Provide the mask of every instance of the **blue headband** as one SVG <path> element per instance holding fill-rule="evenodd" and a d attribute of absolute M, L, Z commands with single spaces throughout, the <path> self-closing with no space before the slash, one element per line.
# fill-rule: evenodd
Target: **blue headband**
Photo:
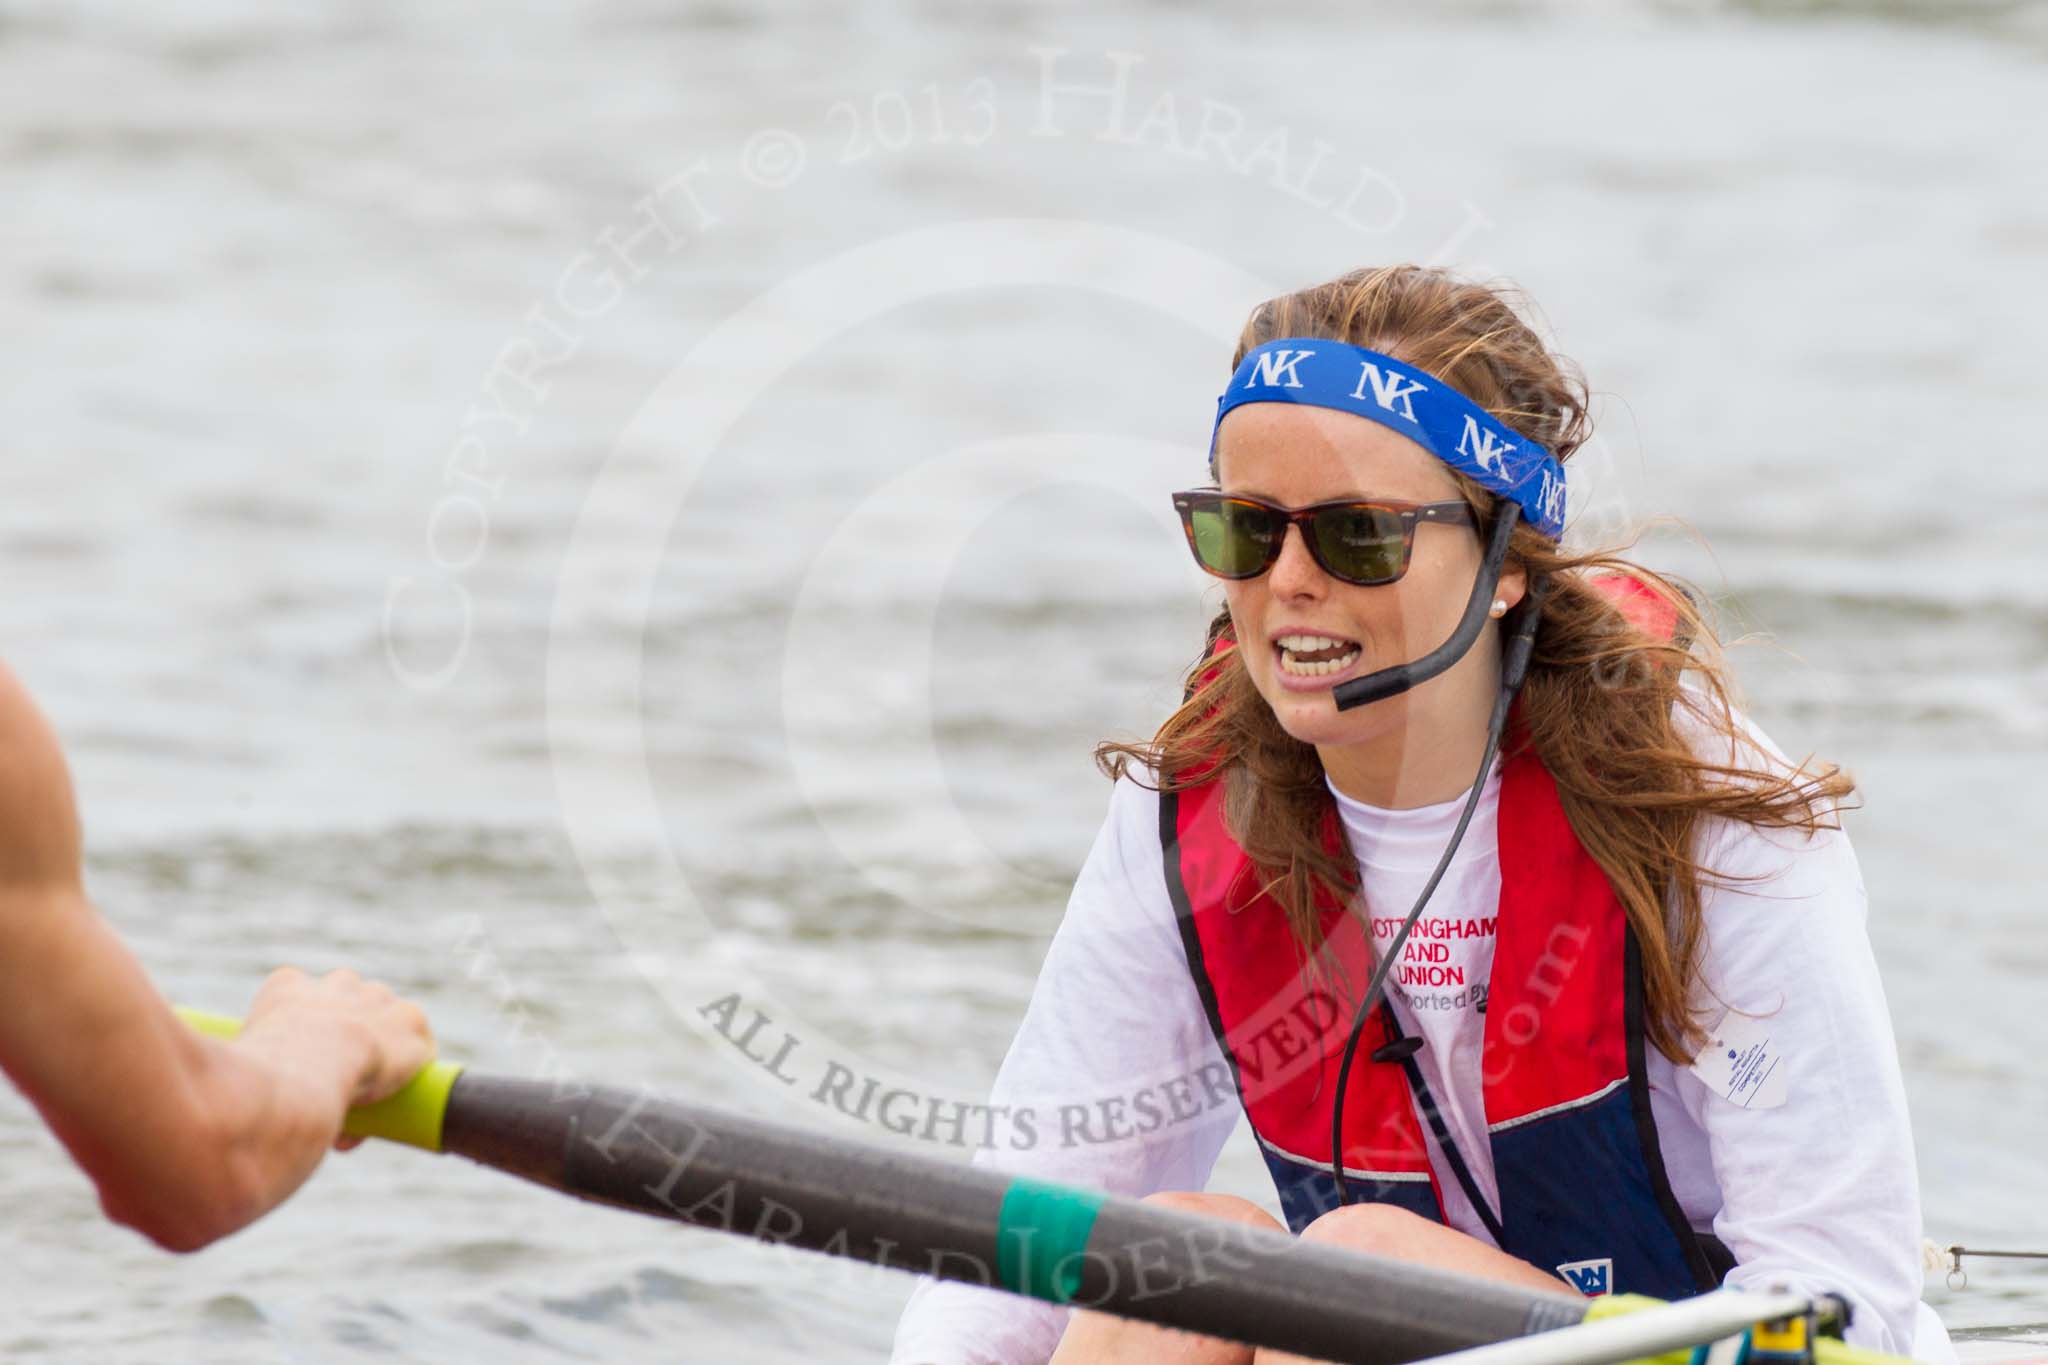
<path fill-rule="evenodd" d="M 1426 373 L 1380 353 L 1346 343 L 1310 338 L 1281 338 L 1248 351 L 1218 402 L 1216 425 L 1236 406 L 1259 402 L 1303 403 L 1352 413 L 1384 425 L 1416 442 L 1456 471 L 1520 506 L 1527 522 L 1552 541 L 1561 538 L 1566 507 L 1566 478 L 1561 465 L 1546 449 L 1514 432 L 1466 396 Z M 1216 441 L 1212 430 L 1210 469 L 1216 471 Z"/>

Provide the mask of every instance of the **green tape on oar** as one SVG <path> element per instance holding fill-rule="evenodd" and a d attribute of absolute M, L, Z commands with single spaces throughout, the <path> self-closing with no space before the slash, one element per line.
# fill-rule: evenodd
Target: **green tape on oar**
<path fill-rule="evenodd" d="M 1000 1209 L 997 1230 L 997 1277 L 1000 1285 L 1014 1292 L 1065 1305 L 1078 1293 L 1085 1250 L 1105 1194 L 1027 1179 L 1017 1179 L 1007 1189 Z"/>
<path fill-rule="evenodd" d="M 346 1115 L 343 1130 L 348 1136 L 377 1138 L 437 1152 L 442 1149 L 442 1132 L 449 1092 L 462 1067 L 455 1063 L 435 1060 L 398 1091 L 377 1103 L 351 1109 Z M 194 1030 L 213 1037 L 234 1038 L 241 1030 L 240 1019 L 180 1007 L 175 1011 Z"/>

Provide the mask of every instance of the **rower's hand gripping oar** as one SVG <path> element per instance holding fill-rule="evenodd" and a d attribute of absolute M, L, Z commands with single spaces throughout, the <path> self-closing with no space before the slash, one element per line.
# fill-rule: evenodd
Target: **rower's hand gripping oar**
<path fill-rule="evenodd" d="M 463 1069 L 459 1064 L 438 1060 L 430 1063 L 399 1090 L 382 1101 L 348 1110 L 343 1132 L 350 1137 L 374 1137 L 439 1153 L 442 1149 L 443 1128 L 451 1087 Z M 236 1018 L 179 1007 L 175 1012 L 195 1031 L 222 1039 L 238 1036 L 243 1022 Z"/>
<path fill-rule="evenodd" d="M 1553 1349 L 1584 1324 L 1622 1312 L 1664 1313 L 1661 1304 L 1625 1296 L 1589 1301 L 1299 1240 L 1276 1230 L 1241 1225 L 981 1167 L 825 1136 L 640 1091 L 490 1076 L 437 1061 L 391 1098 L 350 1112 L 346 1132 L 456 1154 L 573 1196 L 696 1226 L 1350 1365 L 1395 1365 L 1489 1343 L 1517 1340 Z M 1812 1355 L 1819 1365 L 1898 1365 L 1892 1359 L 1821 1340 Z M 239 1031 L 238 1020 L 181 1010 L 193 1027 L 223 1037 Z M 1684 1353 L 1656 1365 L 1685 1365 Z"/>

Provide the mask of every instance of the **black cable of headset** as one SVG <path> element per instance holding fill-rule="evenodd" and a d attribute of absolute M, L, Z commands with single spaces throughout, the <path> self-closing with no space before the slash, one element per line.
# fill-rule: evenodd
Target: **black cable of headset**
<path fill-rule="evenodd" d="M 1539 578 L 1531 583 L 1503 657 L 1502 683 L 1490 717 L 1487 738 L 1478 772 L 1456 826 L 1440 858 L 1417 899 L 1375 967 L 1348 1034 L 1337 1075 L 1332 1113 L 1332 1172 L 1341 1205 L 1350 1202 L 1343 1169 L 1343 1131 L 1344 1104 L 1352 1062 L 1367 1021 L 1384 992 L 1387 977 L 1411 931 L 1446 872 L 1473 817 L 1502 738 L 1511 706 L 1525 677 L 1548 584 Z"/>

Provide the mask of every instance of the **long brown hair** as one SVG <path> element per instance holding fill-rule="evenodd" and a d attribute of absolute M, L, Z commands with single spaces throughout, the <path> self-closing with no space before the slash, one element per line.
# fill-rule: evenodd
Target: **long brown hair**
<path fill-rule="evenodd" d="M 1719 879 L 1693 856 L 1701 821 L 1710 817 L 1811 833 L 1833 825 L 1833 813 L 1855 788 L 1846 772 L 1812 758 L 1787 766 L 1763 759 L 1734 713 L 1734 686 L 1714 632 L 1691 596 L 1674 581 L 1621 557 L 1620 549 L 1569 552 L 1522 524 L 1512 534 L 1509 558 L 1551 585 L 1541 604 L 1535 650 L 1518 705 L 1517 743 L 1530 745 L 1551 774 L 1578 841 L 1601 866 L 1625 909 L 1640 945 L 1648 1039 L 1673 1062 L 1689 1062 L 1702 1036 L 1688 1003 L 1697 973 L 1704 891 Z M 1285 733 L 1233 650 L 1211 654 L 1231 628 L 1227 609 L 1212 621 L 1203 653 L 1187 671 L 1187 699 L 1148 742 L 1102 742 L 1094 755 L 1103 771 L 1174 791 L 1223 780 L 1226 824 L 1285 913 L 1307 961 L 1322 944 L 1320 906 L 1357 904 L 1360 879 L 1342 836 L 1317 751 Z M 1231 369 L 1254 347 L 1282 336 L 1339 340 L 1381 351 L 1436 376 L 1565 461 L 1591 436 L 1587 388 L 1575 365 L 1552 352 L 1516 312 L 1514 291 L 1461 281 L 1440 269 L 1403 265 L 1357 271 L 1257 307 L 1241 333 Z M 1676 613 L 1669 637 L 1640 629 L 1592 579 L 1609 573 L 1632 579 Z M 1495 512 L 1496 496 L 1456 475 L 1485 532 Z"/>

